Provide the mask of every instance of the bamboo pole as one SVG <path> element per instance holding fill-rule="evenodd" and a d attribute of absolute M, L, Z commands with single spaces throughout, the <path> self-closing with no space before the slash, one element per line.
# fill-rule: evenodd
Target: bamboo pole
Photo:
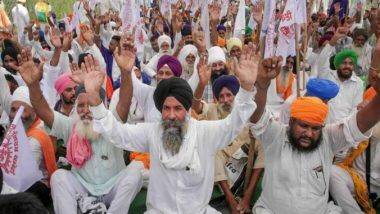
<path fill-rule="evenodd" d="M 300 73 L 299 69 L 300 61 L 300 54 L 299 45 L 298 40 L 299 42 L 298 35 L 298 24 L 295 24 L 295 41 L 296 57 L 296 68 L 297 90 L 297 97 L 299 97 L 301 96 L 300 91 Z"/>

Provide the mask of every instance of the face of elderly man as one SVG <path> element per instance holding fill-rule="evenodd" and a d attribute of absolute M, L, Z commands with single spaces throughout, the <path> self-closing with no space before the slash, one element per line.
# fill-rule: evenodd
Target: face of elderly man
<path fill-rule="evenodd" d="M 170 44 L 166 42 L 163 42 L 160 47 L 160 49 L 162 52 L 163 53 L 168 53 L 170 48 Z"/>
<path fill-rule="evenodd" d="M 230 112 L 232 109 L 233 102 L 235 97 L 233 93 L 226 87 L 223 87 L 223 88 L 219 94 L 218 101 L 218 103 L 222 108 L 224 110 L 227 112 Z"/>
<path fill-rule="evenodd" d="M 11 108 L 9 116 L 10 121 L 13 121 L 16 114 L 21 106 L 25 107 L 23 113 L 21 117 L 25 130 L 28 130 L 35 120 L 36 118 L 36 114 L 33 108 L 27 104 L 21 101 L 13 101 L 11 104 Z"/>
<path fill-rule="evenodd" d="M 157 75 L 156 76 L 157 82 L 159 82 L 164 79 L 167 79 L 174 76 L 173 72 L 172 71 L 168 65 L 165 65 L 157 71 Z"/>

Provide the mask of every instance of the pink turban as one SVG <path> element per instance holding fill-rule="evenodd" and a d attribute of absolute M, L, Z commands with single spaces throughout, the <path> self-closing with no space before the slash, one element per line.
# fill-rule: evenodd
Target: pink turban
<path fill-rule="evenodd" d="M 55 88 L 58 94 L 61 95 L 67 88 L 71 86 L 75 86 L 76 85 L 71 79 L 71 74 L 67 73 L 60 75 L 59 77 L 55 82 Z"/>

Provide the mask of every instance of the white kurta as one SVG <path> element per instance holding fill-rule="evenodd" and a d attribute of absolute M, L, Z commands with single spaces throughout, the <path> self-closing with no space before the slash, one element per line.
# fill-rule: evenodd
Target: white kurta
<path fill-rule="evenodd" d="M 341 123 L 328 125 L 323 129 L 323 138 L 321 144 L 318 149 L 310 153 L 304 153 L 295 151 L 288 141 L 287 132 L 287 126 L 276 121 L 270 111 L 266 110 L 258 123 L 251 126 L 251 130 L 257 139 L 261 141 L 264 147 L 265 155 L 265 169 L 263 181 L 263 191 L 254 209 L 258 213 L 290 213 L 315 214 L 333 212 L 339 212 L 340 209 L 328 203 L 329 191 L 329 178 L 334 154 L 341 149 L 355 145 L 355 142 L 360 142 L 368 137 L 360 132 L 357 126 L 356 115 L 351 116 Z"/>
<path fill-rule="evenodd" d="M 208 205 L 212 192 L 214 180 L 214 159 L 217 151 L 227 146 L 241 131 L 256 107 L 253 99 L 254 93 L 240 89 L 235 99 L 236 103 L 230 115 L 225 120 L 211 121 L 199 121 L 192 119 L 189 120 L 189 124 L 188 131 L 181 146 L 181 150 L 190 142 L 195 143 L 198 156 L 200 160 L 200 168 L 199 172 L 195 174 L 185 168 L 177 170 L 165 167 L 162 163 L 160 158 L 164 150 L 161 139 L 163 130 L 159 122 L 153 123 L 142 123 L 134 125 L 120 123 L 113 117 L 111 112 L 106 110 L 103 104 L 91 108 L 94 118 L 94 130 L 102 134 L 107 139 L 117 146 L 127 150 L 143 152 L 149 152 L 151 160 L 150 177 L 150 182 L 148 187 L 147 204 L 148 213 L 163 213 L 167 214 L 176 213 L 218 213 Z"/>

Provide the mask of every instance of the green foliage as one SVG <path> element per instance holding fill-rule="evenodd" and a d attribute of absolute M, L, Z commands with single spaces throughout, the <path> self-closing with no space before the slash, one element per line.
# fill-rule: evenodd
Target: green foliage
<path fill-rule="evenodd" d="M 57 14 L 58 19 L 61 19 L 65 13 L 68 14 L 72 12 L 72 6 L 75 1 L 76 0 L 47 0 L 50 4 L 52 6 L 52 10 Z M 40 0 L 27 0 L 26 4 L 30 15 L 32 19 L 35 19 L 36 17 L 34 10 L 34 5 Z M 13 7 L 16 3 L 17 0 L 3 0 L 5 6 L 5 10 L 11 19 L 11 15 L 10 12 Z"/>

